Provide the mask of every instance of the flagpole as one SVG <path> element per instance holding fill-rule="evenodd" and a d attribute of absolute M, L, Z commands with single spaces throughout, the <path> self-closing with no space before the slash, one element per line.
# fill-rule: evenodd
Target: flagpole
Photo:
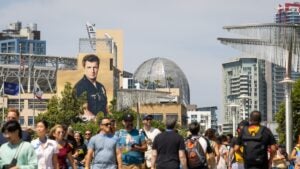
<path fill-rule="evenodd" d="M 36 87 L 35 76 L 35 72 L 34 63 L 33 65 L 33 79 L 34 83 L 33 86 L 34 84 L 33 95 L 33 126 L 35 126 L 35 100 L 36 96 L 35 98 L 36 94 Z"/>
<path fill-rule="evenodd" d="M 4 83 L 5 77 L 4 79 L 4 74 L 2 74 L 3 81 L 2 84 L 2 100 L 3 98 L 2 102 L 3 100 L 2 107 L 2 124 L 4 124 L 4 93 L 5 95 L 4 90 Z"/>
<path fill-rule="evenodd" d="M 21 59 L 22 51 L 21 53 L 22 48 L 22 44 L 20 42 L 19 47 L 19 66 L 18 79 L 19 87 L 18 85 L 19 89 L 19 104 L 18 111 L 21 112 L 21 83 L 20 76 L 21 72 L 20 74 L 21 68 Z"/>

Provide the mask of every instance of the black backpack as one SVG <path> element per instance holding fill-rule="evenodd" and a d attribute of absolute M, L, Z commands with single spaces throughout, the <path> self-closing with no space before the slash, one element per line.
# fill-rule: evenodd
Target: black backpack
<path fill-rule="evenodd" d="M 244 127 L 243 129 L 242 138 L 243 152 L 243 157 L 245 162 L 248 162 L 254 165 L 261 165 L 267 162 L 268 158 L 267 153 L 267 146 L 264 145 L 263 140 L 263 136 L 262 134 L 265 129 L 265 127 L 263 126 L 259 126 L 259 128 L 258 132 L 254 135 L 250 134 L 248 128 L 250 127 Z"/>
<path fill-rule="evenodd" d="M 200 143 L 199 142 L 199 137 L 195 138 L 188 138 L 185 142 L 186 150 L 187 164 L 189 168 L 204 167 L 208 166 L 207 165 L 206 154 L 205 154 L 203 149 Z"/>

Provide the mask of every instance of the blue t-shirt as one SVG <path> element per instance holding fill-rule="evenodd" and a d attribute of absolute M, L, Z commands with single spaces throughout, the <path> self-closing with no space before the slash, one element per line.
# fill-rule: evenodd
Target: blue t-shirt
<path fill-rule="evenodd" d="M 116 152 L 117 138 L 112 135 L 106 135 L 99 133 L 91 138 L 88 144 L 88 149 L 92 149 L 93 150 L 95 155 L 94 154 L 93 168 L 97 168 L 116 169 L 117 167 L 116 156 Z"/>
<path fill-rule="evenodd" d="M 141 132 L 140 132 L 136 129 L 132 129 L 129 133 L 127 130 L 121 129 L 116 134 L 116 135 L 119 139 L 118 140 L 118 148 L 120 148 L 122 152 L 122 160 L 123 164 L 140 164 L 144 162 L 144 152 L 138 151 L 131 151 L 131 146 L 134 144 L 141 146 L 142 144 L 145 140 L 145 135 Z"/>

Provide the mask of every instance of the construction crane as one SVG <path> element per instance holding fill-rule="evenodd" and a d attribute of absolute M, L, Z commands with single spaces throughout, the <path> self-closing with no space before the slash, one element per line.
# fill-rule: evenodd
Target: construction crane
<path fill-rule="evenodd" d="M 92 23 L 88 22 L 87 21 L 86 26 L 89 38 L 91 48 L 94 52 L 96 49 L 96 33 L 95 24 L 90 24 Z"/>

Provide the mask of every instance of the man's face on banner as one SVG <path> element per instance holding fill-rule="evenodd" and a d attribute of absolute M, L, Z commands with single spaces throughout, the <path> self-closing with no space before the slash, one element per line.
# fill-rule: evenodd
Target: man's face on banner
<path fill-rule="evenodd" d="M 85 64 L 84 71 L 87 78 L 92 81 L 96 81 L 97 76 L 99 68 L 98 63 L 96 62 L 92 62 L 86 61 Z"/>

